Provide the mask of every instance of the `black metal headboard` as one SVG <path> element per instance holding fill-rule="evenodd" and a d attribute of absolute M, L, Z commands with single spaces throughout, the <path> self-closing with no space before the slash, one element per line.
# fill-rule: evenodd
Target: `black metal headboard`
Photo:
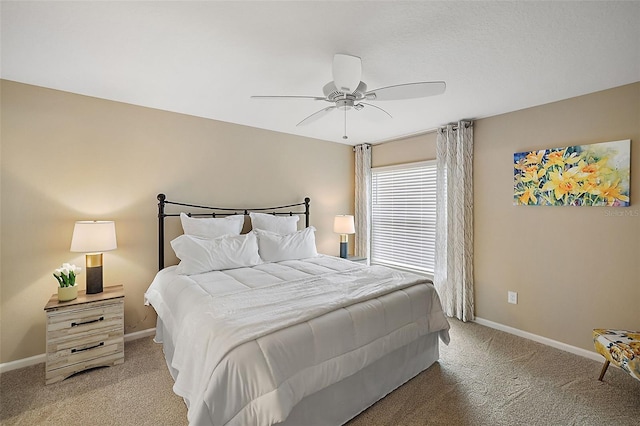
<path fill-rule="evenodd" d="M 224 217 L 239 214 L 247 215 L 251 212 L 266 212 L 270 214 L 283 216 L 304 215 L 305 219 L 305 227 L 308 227 L 310 223 L 309 215 L 310 209 L 310 198 L 306 197 L 303 202 L 282 206 L 258 208 L 224 208 L 191 204 L 171 201 L 167 200 L 165 194 L 160 193 L 157 197 L 158 201 L 158 229 L 159 245 L 158 260 L 159 270 L 164 269 L 164 240 L 165 232 L 164 219 L 167 217 L 179 217 L 181 212 L 187 213 L 190 217 Z M 183 209 L 176 213 L 166 213 L 164 207 L 168 205 L 173 205 L 195 209 L 199 209 L 199 212 L 188 212 Z M 302 207 L 304 205 L 304 211 L 285 211 L 285 209 L 293 209 Z"/>

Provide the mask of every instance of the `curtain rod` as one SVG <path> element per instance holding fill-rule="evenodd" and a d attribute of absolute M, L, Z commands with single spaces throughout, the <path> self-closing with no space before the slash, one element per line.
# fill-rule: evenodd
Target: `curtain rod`
<path fill-rule="evenodd" d="M 459 127 L 459 123 L 463 123 L 465 128 L 468 128 L 473 126 L 473 121 L 471 121 L 461 120 L 460 122 L 456 123 L 449 123 L 447 126 L 452 126 L 452 130 L 456 131 Z M 439 128 L 438 131 L 441 133 L 445 130 L 446 126 Z"/>
<path fill-rule="evenodd" d="M 362 144 L 358 144 L 360 145 L 353 146 L 352 151 L 355 152 L 357 148 L 361 146 L 366 149 L 370 149 L 371 148 L 371 144 L 364 143 Z"/>

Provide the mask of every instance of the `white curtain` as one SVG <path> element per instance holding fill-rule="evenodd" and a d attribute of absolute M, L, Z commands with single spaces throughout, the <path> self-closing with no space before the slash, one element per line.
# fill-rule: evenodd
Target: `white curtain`
<path fill-rule="evenodd" d="M 439 294 L 446 314 L 450 317 L 454 316 L 463 321 L 474 320 L 473 255 L 473 190 L 472 175 L 473 153 L 473 122 L 461 121 L 439 129 L 437 136 L 437 184 L 436 207 L 436 246 L 434 283 Z"/>
<path fill-rule="evenodd" d="M 355 155 L 355 231 L 355 256 L 363 257 L 367 257 L 367 264 L 369 263 L 370 255 L 371 215 L 371 146 L 367 144 L 362 144 L 354 147 Z"/>

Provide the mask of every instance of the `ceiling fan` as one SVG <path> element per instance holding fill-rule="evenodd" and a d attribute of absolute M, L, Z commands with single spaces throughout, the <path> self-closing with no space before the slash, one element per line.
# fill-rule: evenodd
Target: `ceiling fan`
<path fill-rule="evenodd" d="M 308 116 L 299 122 L 296 126 L 306 125 L 315 121 L 334 110 L 343 110 L 345 115 L 343 139 L 348 139 L 346 132 L 346 111 L 352 109 L 359 111 L 366 107 L 371 107 L 381 111 L 392 119 L 392 115 L 380 107 L 369 102 L 376 101 L 400 100 L 427 97 L 444 93 L 446 86 L 444 81 L 422 82 L 416 82 L 383 87 L 375 90 L 367 91 L 367 85 L 361 79 L 362 69 L 361 58 L 355 56 L 343 54 L 335 54 L 333 61 L 333 80 L 323 87 L 324 97 L 312 96 L 250 96 L 255 99 L 306 99 L 329 102 L 333 105 L 324 108 Z"/>

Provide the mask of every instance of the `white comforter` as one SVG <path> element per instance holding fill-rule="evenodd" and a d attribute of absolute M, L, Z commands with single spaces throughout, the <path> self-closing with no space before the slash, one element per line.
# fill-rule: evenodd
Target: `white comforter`
<path fill-rule="evenodd" d="M 441 339 L 448 343 L 448 325 L 433 285 L 422 277 L 381 267 L 367 267 L 329 256 L 319 256 L 310 259 L 263 264 L 254 267 L 207 273 L 188 277 L 176 274 L 172 266 L 158 273 L 145 295 L 145 301 L 154 307 L 169 334 L 175 349 L 171 367 L 176 371 L 174 391 L 186 400 L 190 425 L 270 425 L 285 420 L 292 408 L 304 397 L 342 380 L 396 349 L 427 333 L 441 331 Z"/>

